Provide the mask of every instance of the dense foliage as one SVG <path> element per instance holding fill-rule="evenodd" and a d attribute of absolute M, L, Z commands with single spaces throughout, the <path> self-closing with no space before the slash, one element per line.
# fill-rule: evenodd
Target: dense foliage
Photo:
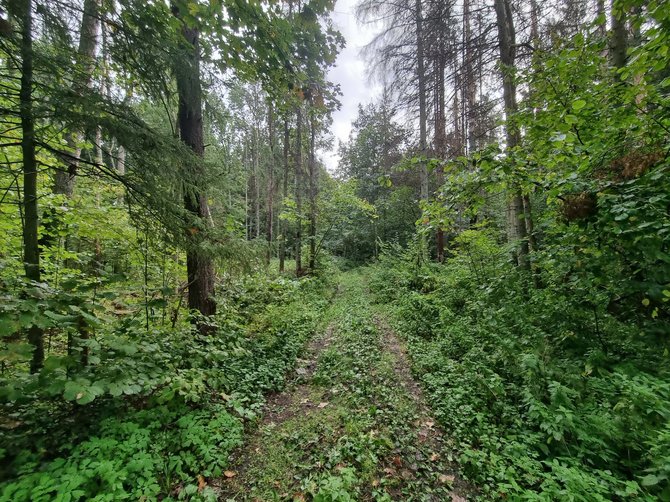
<path fill-rule="evenodd" d="M 69 500 L 97 499 L 110 500 L 166 497 L 181 499 L 197 495 L 213 497 L 211 490 L 203 490 L 205 479 L 221 476 L 231 450 L 241 443 L 244 421 L 256 416 L 265 393 L 281 388 L 286 374 L 319 322 L 319 314 L 330 297 L 330 286 L 321 280 L 306 278 L 301 281 L 257 276 L 230 281 L 230 289 L 214 322 L 217 327 L 217 337 L 201 336 L 187 326 L 145 329 L 144 321 L 138 314 L 121 323 L 105 325 L 91 342 L 88 368 L 74 372 L 72 357 L 53 355 L 48 358 L 40 375 L 17 375 L 14 370 L 2 383 L 4 409 L 2 500 L 53 500 L 56 496 Z M 65 315 L 51 314 L 61 322 Z"/>
<path fill-rule="evenodd" d="M 668 140 L 666 35 L 664 31 L 670 12 L 667 5 L 651 3 L 643 16 L 630 21 L 644 31 L 625 68 L 611 68 L 603 53 L 604 40 L 597 31 L 584 31 L 534 55 L 533 64 L 518 77 L 531 91 L 517 114 L 509 117 L 523 132 L 521 143 L 503 153 L 496 145 L 445 164 L 445 182 L 435 200 L 427 205 L 415 245 L 404 250 L 388 246 L 375 269 L 374 287 L 379 301 L 391 304 L 397 328 L 408 338 L 416 376 L 421 379 L 440 422 L 455 435 L 460 467 L 484 497 L 541 500 L 607 500 L 629 498 L 653 500 L 670 498 L 668 425 L 670 416 L 670 375 L 668 371 L 670 303 Z M 523 250 L 514 239 L 506 239 L 505 219 L 500 209 L 511 187 L 523 193 L 526 220 L 529 267 L 517 260 Z M 446 225 L 452 234 L 445 265 L 437 266 L 427 259 L 425 241 L 433 225 Z"/>
<path fill-rule="evenodd" d="M 338 500 L 478 496 L 486 500 L 670 500 L 670 31 L 669 2 L 633 0 L 552 0 L 544 2 L 505 0 L 361 0 L 355 14 L 380 30 L 364 52 L 383 88 L 378 101 L 360 105 L 347 140 L 339 144 L 339 171 L 328 172 L 318 156 L 334 146 L 330 128 L 342 95 L 328 74 L 345 42 L 333 24 L 334 1 L 178 0 L 154 3 L 135 0 L 0 0 L 0 469 L 0 500 L 215 500 L 227 491 L 269 499 Z M 285 388 L 291 409 L 274 425 L 261 419 L 267 395 Z M 336 270 L 369 264 L 370 273 L 341 275 Z M 263 455 L 239 466 L 239 457 L 252 447 Z M 410 364 L 432 410 L 406 370 Z M 311 364 L 300 358 L 307 346 Z"/>
<path fill-rule="evenodd" d="M 595 309 L 561 284 L 551 284 L 524 297 L 521 280 L 489 230 L 464 231 L 447 266 L 417 265 L 412 254 L 384 256 L 376 267 L 372 286 L 381 302 L 393 304 L 394 325 L 408 340 L 415 373 L 422 382 L 437 417 L 454 436 L 462 472 L 488 497 L 502 496 L 538 499 L 610 500 L 617 497 L 667 497 L 668 435 L 667 427 L 670 404 L 667 365 L 667 340 L 660 343 L 645 329 Z"/>

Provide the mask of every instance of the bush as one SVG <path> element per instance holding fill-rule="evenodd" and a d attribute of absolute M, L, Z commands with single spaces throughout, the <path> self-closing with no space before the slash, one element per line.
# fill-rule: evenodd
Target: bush
<path fill-rule="evenodd" d="M 439 422 L 453 435 L 462 472 L 488 498 L 506 498 L 530 500 L 610 500 L 619 498 L 668 499 L 668 420 L 670 416 L 670 380 L 663 355 L 654 342 L 641 334 L 645 321 L 625 323 L 603 311 L 595 319 L 593 308 L 558 284 L 549 282 L 545 289 L 531 289 L 524 294 L 524 278 L 508 263 L 504 252 L 495 252 L 494 236 L 484 231 L 470 231 L 462 237 L 447 264 L 440 268 L 429 264 L 418 268 L 410 252 L 388 251 L 374 267 L 370 283 L 380 302 L 391 304 L 395 326 L 407 340 L 415 374 L 420 379 Z"/>

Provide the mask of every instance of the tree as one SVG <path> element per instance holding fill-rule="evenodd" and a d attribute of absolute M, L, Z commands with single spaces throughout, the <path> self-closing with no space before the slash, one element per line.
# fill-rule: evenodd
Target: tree
<path fill-rule="evenodd" d="M 80 95 L 92 86 L 96 54 L 98 43 L 98 34 L 100 30 L 101 8 L 101 0 L 84 0 L 79 37 L 79 44 L 76 56 L 77 60 L 77 74 L 73 79 L 73 91 Z M 66 143 L 68 147 L 68 155 L 63 159 L 67 169 L 56 170 L 54 177 L 54 192 L 71 197 L 73 192 L 78 163 L 81 153 L 82 132 L 76 131 L 69 131 L 66 135 Z"/>
<path fill-rule="evenodd" d="M 187 166 L 191 178 L 196 180 L 194 186 L 184 186 L 184 207 L 192 216 L 192 226 L 188 230 L 187 265 L 188 293 L 188 305 L 190 310 L 196 310 L 204 316 L 213 316 L 217 310 L 214 298 L 214 268 L 212 259 L 202 248 L 203 238 L 209 226 L 210 212 L 206 195 L 201 184 L 203 176 L 202 163 L 204 148 L 202 106 L 202 91 L 200 79 L 200 62 L 199 29 L 182 20 L 182 33 L 185 43 L 183 57 L 176 62 L 175 71 L 179 98 L 178 115 L 178 123 L 181 140 L 193 151 L 194 157 Z M 194 321 L 202 333 L 211 332 L 209 326 L 198 317 Z M 177 9 L 174 14 L 180 19 L 182 13 Z"/>
<path fill-rule="evenodd" d="M 34 59 L 33 46 L 33 5 L 32 0 L 22 0 L 16 7 L 15 17 L 21 21 L 21 56 L 20 103 L 19 112 L 22 132 L 21 149 L 23 168 L 23 200 L 24 216 L 23 241 L 23 259 L 26 279 L 32 282 L 34 288 L 40 281 L 40 251 L 38 239 L 38 228 L 39 222 L 37 184 L 37 170 L 35 136 L 35 121 L 33 111 L 33 63 Z M 28 338 L 33 347 L 30 369 L 33 374 L 42 368 L 44 361 L 44 350 L 43 329 L 34 323 L 28 328 Z"/>
<path fill-rule="evenodd" d="M 303 273 L 302 266 L 302 203 L 303 181 L 303 158 L 302 153 L 303 147 L 302 143 L 303 117 L 303 106 L 300 102 L 296 108 L 296 128 L 294 176 L 294 184 L 295 190 L 294 194 L 296 205 L 296 219 L 295 242 L 295 272 L 298 276 Z"/>
<path fill-rule="evenodd" d="M 507 155 L 514 155 L 514 150 L 519 146 L 521 141 L 520 132 L 514 116 L 517 111 L 516 85 L 514 80 L 516 44 L 514 24 L 509 0 L 495 0 L 495 6 L 503 87 L 503 94 L 506 120 L 505 124 Z M 508 231 L 508 241 L 518 243 L 516 258 L 519 266 L 523 269 L 530 269 L 526 227 L 523 217 L 524 213 L 523 198 L 520 187 L 515 183 L 511 191 L 507 209 Z"/>

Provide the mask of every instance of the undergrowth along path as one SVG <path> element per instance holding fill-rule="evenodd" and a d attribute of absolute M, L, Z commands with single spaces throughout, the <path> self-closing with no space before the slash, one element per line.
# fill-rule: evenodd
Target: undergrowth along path
<path fill-rule="evenodd" d="M 453 471 L 448 440 L 435 423 L 410 372 L 405 347 L 370 303 L 364 277 L 354 272 L 342 276 L 340 290 L 324 319 L 325 329 L 312 340 L 284 392 L 274 395 L 268 400 L 262 420 L 250 433 L 243 448 L 235 453 L 226 476 L 218 483 L 219 499 L 225 501 L 315 500 L 320 502 L 366 500 L 462 501 L 466 490 Z"/>

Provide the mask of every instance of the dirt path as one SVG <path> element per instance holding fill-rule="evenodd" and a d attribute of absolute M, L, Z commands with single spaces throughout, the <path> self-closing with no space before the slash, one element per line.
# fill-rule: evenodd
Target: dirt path
<path fill-rule="evenodd" d="M 331 320 L 326 329 L 312 340 L 284 392 L 270 397 L 264 409 L 263 418 L 245 441 L 245 446 L 236 453 L 226 474 L 216 485 L 220 500 L 241 501 L 301 500 L 330 501 L 377 500 L 462 501 L 465 487 L 454 474 L 446 436 L 436 425 L 422 396 L 420 388 L 412 378 L 405 347 L 382 317 L 371 308 L 361 276 L 351 274 L 344 276 L 342 291 L 326 316 Z"/>

